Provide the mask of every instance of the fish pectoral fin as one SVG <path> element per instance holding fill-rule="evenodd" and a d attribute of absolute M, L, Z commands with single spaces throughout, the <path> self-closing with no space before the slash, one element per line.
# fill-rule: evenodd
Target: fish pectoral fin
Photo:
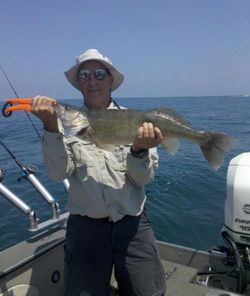
<path fill-rule="evenodd" d="M 164 140 L 163 140 L 161 144 L 162 144 L 162 145 L 169 153 L 173 155 L 176 154 L 180 147 L 180 143 L 178 139 L 174 138 L 168 138 Z"/>

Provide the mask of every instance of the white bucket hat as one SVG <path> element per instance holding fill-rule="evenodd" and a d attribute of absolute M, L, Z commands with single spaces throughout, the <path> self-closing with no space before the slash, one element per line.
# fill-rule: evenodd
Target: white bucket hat
<path fill-rule="evenodd" d="M 72 67 L 69 70 L 65 71 L 65 75 L 68 80 L 73 86 L 79 90 L 81 90 L 77 79 L 78 71 L 80 66 L 85 62 L 90 60 L 94 60 L 102 63 L 110 72 L 113 77 L 113 82 L 111 87 L 111 91 L 113 91 L 118 88 L 121 84 L 124 78 L 124 75 L 117 70 L 112 64 L 111 60 L 107 58 L 107 57 L 103 55 L 96 49 L 90 49 L 88 50 L 76 57 L 76 64 Z"/>

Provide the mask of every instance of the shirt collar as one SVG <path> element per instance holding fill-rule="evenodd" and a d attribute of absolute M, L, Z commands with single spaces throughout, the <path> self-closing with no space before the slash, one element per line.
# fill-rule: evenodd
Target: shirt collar
<path fill-rule="evenodd" d="M 118 108 L 112 99 L 111 100 L 111 101 L 108 107 L 106 108 L 109 109 L 118 109 Z M 81 109 L 83 110 L 81 111 L 85 111 L 89 109 L 84 105 Z"/>

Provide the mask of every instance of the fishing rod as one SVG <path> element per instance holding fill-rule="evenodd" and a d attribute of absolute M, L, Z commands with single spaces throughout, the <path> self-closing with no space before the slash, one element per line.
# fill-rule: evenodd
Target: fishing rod
<path fill-rule="evenodd" d="M 52 206 L 53 212 L 53 218 L 58 219 L 60 215 L 60 211 L 59 204 L 55 202 L 54 198 L 51 195 L 41 183 L 37 178 L 34 173 L 38 170 L 35 166 L 24 166 L 15 156 L 5 144 L 0 140 L 0 143 L 12 158 L 20 168 L 23 172 L 22 176 L 18 179 L 19 181 L 23 178 L 24 178 L 30 182 L 31 184 L 45 200 L 46 202 Z"/>
<path fill-rule="evenodd" d="M 0 67 L 4 75 L 8 82 L 16 97 L 19 98 L 18 94 L 17 93 L 8 76 L 1 64 L 0 63 Z M 27 114 L 28 119 L 32 125 L 36 133 L 40 140 L 41 138 L 41 136 L 36 127 L 29 114 L 25 110 L 26 116 Z M 4 111 L 8 105 L 12 105 L 13 104 L 6 103 L 3 108 Z M 3 116 L 8 117 L 12 114 L 11 113 L 7 114 L 3 112 Z"/>
<path fill-rule="evenodd" d="M 17 98 L 19 98 L 19 97 L 16 91 L 7 74 L 1 64 L 0 65 L 1 71 L 2 71 L 10 86 L 14 93 Z M 5 111 L 8 106 L 12 106 L 14 104 L 8 102 L 3 106 L 2 111 L 2 115 L 5 117 L 7 117 L 11 116 L 12 112 L 5 112 Z M 36 127 L 29 114 L 24 109 L 24 111 L 26 114 L 36 133 L 39 139 L 40 140 L 41 140 L 41 136 Z M 68 180 L 66 178 L 63 182 L 66 191 L 68 191 L 69 190 L 70 184 Z M 18 162 L 16 162 L 19 166 Z"/>

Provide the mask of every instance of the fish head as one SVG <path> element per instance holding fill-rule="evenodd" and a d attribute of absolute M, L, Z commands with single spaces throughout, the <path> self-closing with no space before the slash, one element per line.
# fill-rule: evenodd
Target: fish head
<path fill-rule="evenodd" d="M 65 104 L 56 104 L 54 107 L 58 117 L 62 123 L 63 126 L 66 127 L 85 127 L 89 125 L 87 114 L 77 107 Z"/>
<path fill-rule="evenodd" d="M 54 109 L 57 114 L 58 119 L 64 130 L 65 137 L 70 136 L 76 136 L 80 131 L 83 135 L 89 125 L 87 114 L 79 108 L 77 107 L 65 104 L 59 104 L 59 103 L 54 105 Z"/>

